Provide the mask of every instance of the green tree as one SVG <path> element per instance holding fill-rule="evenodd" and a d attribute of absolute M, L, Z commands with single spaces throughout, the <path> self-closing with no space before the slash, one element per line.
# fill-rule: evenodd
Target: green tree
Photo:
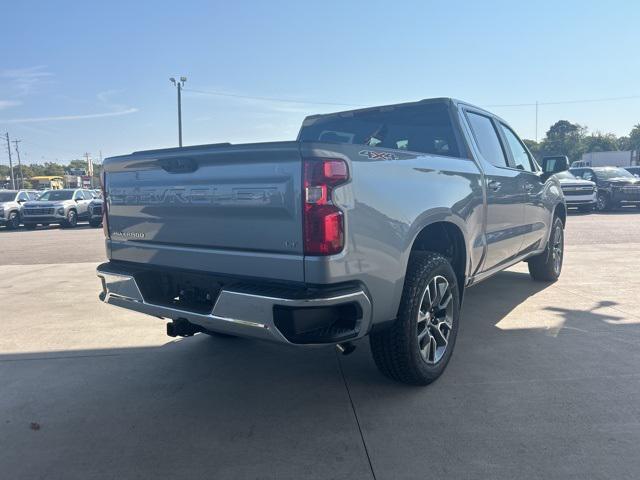
<path fill-rule="evenodd" d="M 628 136 L 622 136 L 617 139 L 617 149 L 622 151 L 631 150 L 631 146 L 630 139 Z"/>
<path fill-rule="evenodd" d="M 63 176 L 65 173 L 64 166 L 57 163 L 51 162 L 46 162 L 44 165 L 44 173 L 41 175 L 52 176 Z"/>
<path fill-rule="evenodd" d="M 634 150 L 640 150 L 640 124 L 638 124 L 634 126 L 629 135 L 629 149 Z"/>
<path fill-rule="evenodd" d="M 540 161 L 541 159 L 541 144 L 533 140 L 527 139 L 523 139 L 523 141 L 527 147 L 537 160 Z"/>
<path fill-rule="evenodd" d="M 572 123 L 566 120 L 560 120 L 551 126 L 541 144 L 541 153 L 544 155 L 566 155 L 571 162 L 579 159 L 584 151 L 584 139 L 587 131 L 586 127 Z"/>
<path fill-rule="evenodd" d="M 597 132 L 587 136 L 583 140 L 583 148 L 584 152 L 592 152 L 613 151 L 618 150 L 618 138 L 613 134 L 604 134 Z"/>

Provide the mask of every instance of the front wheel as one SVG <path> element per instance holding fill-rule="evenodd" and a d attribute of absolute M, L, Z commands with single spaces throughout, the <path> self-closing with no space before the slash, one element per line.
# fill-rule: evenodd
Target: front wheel
<path fill-rule="evenodd" d="M 77 212 L 74 210 L 69 210 L 69 211 L 63 224 L 63 227 L 68 228 L 72 228 L 76 227 L 78 219 L 77 216 Z"/>
<path fill-rule="evenodd" d="M 14 230 L 19 228 L 20 222 L 20 216 L 18 212 L 11 212 L 8 217 L 6 225 L 8 229 Z"/>
<path fill-rule="evenodd" d="M 564 250 L 564 227 L 561 218 L 555 217 L 552 227 L 551 234 L 546 248 L 544 252 L 529 259 L 528 264 L 529 273 L 534 280 L 538 281 L 555 282 L 559 277 L 562 269 Z"/>
<path fill-rule="evenodd" d="M 596 207 L 597 210 L 602 212 L 610 209 L 610 203 L 609 199 L 606 194 L 602 193 L 598 193 Z"/>
<path fill-rule="evenodd" d="M 35 223 L 25 223 L 24 225 L 27 230 L 35 230 L 37 228 L 37 224 Z"/>
<path fill-rule="evenodd" d="M 373 332 L 370 336 L 371 349 L 375 363 L 382 373 L 399 382 L 415 385 L 427 385 L 436 380 L 444 371 L 453 351 L 458 330 L 460 303 L 459 289 L 455 274 L 448 260 L 437 252 L 416 252 L 411 256 L 397 318 L 389 328 L 379 332 Z"/>
<path fill-rule="evenodd" d="M 89 223 L 91 227 L 96 228 L 100 227 L 102 223 L 102 221 L 100 220 L 89 220 Z"/>

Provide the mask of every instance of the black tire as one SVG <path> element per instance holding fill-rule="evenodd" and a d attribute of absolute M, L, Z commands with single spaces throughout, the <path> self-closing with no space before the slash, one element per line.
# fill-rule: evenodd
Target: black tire
<path fill-rule="evenodd" d="M 596 210 L 601 212 L 610 210 L 611 208 L 610 199 L 609 201 L 608 195 L 602 192 L 599 192 L 597 196 Z"/>
<path fill-rule="evenodd" d="M 69 210 L 69 211 L 63 224 L 61 225 L 65 228 L 75 228 L 77 225 L 78 218 L 77 213 L 75 210 Z"/>
<path fill-rule="evenodd" d="M 537 281 L 552 282 L 557 281 L 561 273 L 564 253 L 564 226 L 560 218 L 555 217 L 547 246 L 544 252 L 529 259 L 528 264 L 529 273 L 533 279 Z"/>
<path fill-rule="evenodd" d="M 371 350 L 376 365 L 383 374 L 394 380 L 411 385 L 426 385 L 432 383 L 443 373 L 451 357 L 457 335 L 460 311 L 460 295 L 455 274 L 448 260 L 439 253 L 429 252 L 417 252 L 411 255 L 397 318 L 390 327 L 370 335 Z M 443 326 L 447 331 L 444 348 L 437 357 L 439 346 L 433 332 L 442 332 Z M 447 291 L 427 296 L 427 291 L 439 291 L 443 284 L 441 279 L 446 279 Z M 431 309 L 434 304 L 438 307 L 447 301 L 445 315 Z M 434 301 L 425 306 L 425 302 L 432 298 Z M 430 289 L 435 281 L 435 290 Z M 425 357 L 425 347 L 428 351 Z"/>
<path fill-rule="evenodd" d="M 27 230 L 35 230 L 37 228 L 37 224 L 35 223 L 25 223 L 24 225 Z"/>
<path fill-rule="evenodd" d="M 100 227 L 102 225 L 102 221 L 100 220 L 89 220 L 89 223 L 91 227 L 96 228 Z"/>
<path fill-rule="evenodd" d="M 591 205 L 587 205 L 589 206 L 582 206 L 578 207 L 578 211 L 582 213 L 590 213 L 594 211 L 594 207 Z"/>
<path fill-rule="evenodd" d="M 9 213 L 9 217 L 8 217 L 6 225 L 7 229 L 14 230 L 19 228 L 21 220 L 20 217 L 19 213 L 15 211 Z"/>

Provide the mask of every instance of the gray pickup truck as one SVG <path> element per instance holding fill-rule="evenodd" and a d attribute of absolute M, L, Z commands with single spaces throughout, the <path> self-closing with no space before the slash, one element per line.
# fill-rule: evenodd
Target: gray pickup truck
<path fill-rule="evenodd" d="M 146 151 L 106 159 L 103 176 L 107 262 L 97 267 L 103 290 L 100 297 L 104 302 L 169 320 L 167 334 L 185 336 L 199 332 L 266 339 L 289 345 L 336 345 L 345 353 L 353 349 L 352 341 L 368 335 L 375 363 L 385 375 L 404 383 L 426 385 L 440 376 L 450 359 L 458 332 L 464 289 L 520 261 L 526 261 L 533 279 L 554 282 L 561 272 L 566 208 L 560 184 L 553 174 L 568 167 L 557 162 L 545 173 L 508 124 L 489 112 L 454 99 L 430 99 L 417 102 L 306 117 L 296 141 L 236 145 L 219 144 Z"/>

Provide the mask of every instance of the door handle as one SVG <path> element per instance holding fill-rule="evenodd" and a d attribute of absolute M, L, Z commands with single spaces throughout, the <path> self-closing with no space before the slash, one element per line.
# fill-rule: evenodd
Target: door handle
<path fill-rule="evenodd" d="M 488 187 L 492 190 L 496 192 L 501 189 L 501 183 L 497 181 L 493 180 L 488 183 Z"/>

